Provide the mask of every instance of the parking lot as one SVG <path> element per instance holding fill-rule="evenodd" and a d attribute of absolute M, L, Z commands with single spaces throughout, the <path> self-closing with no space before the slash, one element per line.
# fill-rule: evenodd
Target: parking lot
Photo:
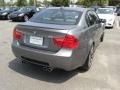
<path fill-rule="evenodd" d="M 116 20 L 115 27 L 112 29 L 106 29 L 105 32 L 105 38 L 104 42 L 100 44 L 95 53 L 94 62 L 91 69 L 89 71 L 85 72 L 81 70 L 77 70 L 69 72 L 67 72 L 60 70 L 55 70 L 52 72 L 51 73 L 43 71 L 40 67 L 32 64 L 22 64 L 20 60 L 16 59 L 11 50 L 12 34 L 13 29 L 17 23 L 5 20 L 5 21 L 0 20 L 0 90 L 120 90 L 120 31 L 119 22 L 118 20 L 120 17 L 117 17 Z"/>

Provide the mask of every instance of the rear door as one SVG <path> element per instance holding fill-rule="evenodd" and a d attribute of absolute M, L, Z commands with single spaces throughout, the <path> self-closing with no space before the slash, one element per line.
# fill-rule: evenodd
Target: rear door
<path fill-rule="evenodd" d="M 101 35 L 103 34 L 103 30 L 102 25 L 99 21 L 99 18 L 97 14 L 93 11 L 91 13 L 92 18 L 93 18 L 96 30 L 96 31 L 97 44 L 99 44 Z"/>
<path fill-rule="evenodd" d="M 97 29 L 95 21 L 92 15 L 92 11 L 88 11 L 86 15 L 86 21 L 88 25 L 89 29 L 88 37 L 91 41 L 91 39 L 95 42 L 99 41 L 98 40 L 97 33 Z"/>

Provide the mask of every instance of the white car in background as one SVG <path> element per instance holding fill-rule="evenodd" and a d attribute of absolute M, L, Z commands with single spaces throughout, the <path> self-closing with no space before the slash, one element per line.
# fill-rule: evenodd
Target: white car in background
<path fill-rule="evenodd" d="M 113 9 L 109 8 L 100 8 L 96 11 L 100 19 L 105 19 L 106 21 L 105 27 L 109 27 L 113 28 L 115 20 L 115 14 Z"/>

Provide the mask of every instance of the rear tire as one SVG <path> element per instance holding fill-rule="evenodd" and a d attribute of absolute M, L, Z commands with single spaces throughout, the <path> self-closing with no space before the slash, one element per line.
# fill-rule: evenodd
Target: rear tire
<path fill-rule="evenodd" d="M 92 45 L 91 49 L 88 56 L 86 61 L 83 67 L 81 68 L 86 71 L 87 71 L 91 68 L 94 56 L 94 46 Z"/>

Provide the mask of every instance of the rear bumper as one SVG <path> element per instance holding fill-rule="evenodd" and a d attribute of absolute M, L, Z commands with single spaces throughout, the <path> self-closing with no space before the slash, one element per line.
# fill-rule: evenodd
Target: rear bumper
<path fill-rule="evenodd" d="M 52 53 L 50 54 L 49 52 L 45 52 L 45 53 L 42 51 L 38 50 L 34 50 L 27 47 L 20 46 L 13 44 L 12 45 L 12 50 L 14 54 L 17 58 L 21 58 L 22 60 L 22 57 L 28 58 L 38 62 L 48 63 L 49 67 L 63 69 L 63 70 L 70 71 L 75 69 L 81 65 L 78 63 L 77 63 L 76 58 L 72 57 L 72 50 L 60 50 L 59 53 Z M 75 64 L 76 61 L 77 64 Z M 80 60 L 79 57 L 78 59 Z"/>

